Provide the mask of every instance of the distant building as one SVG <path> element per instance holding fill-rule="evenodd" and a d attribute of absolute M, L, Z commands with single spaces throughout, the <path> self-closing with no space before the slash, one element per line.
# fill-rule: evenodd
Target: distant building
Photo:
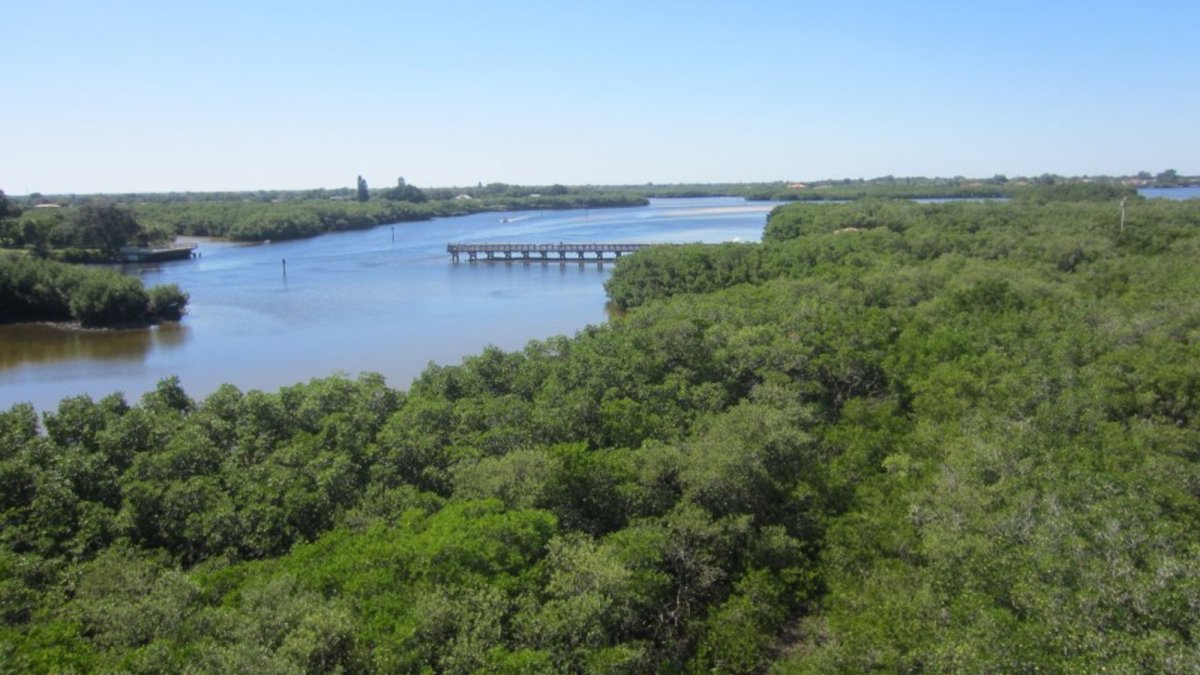
<path fill-rule="evenodd" d="M 32 207 L 34 208 L 61 208 L 61 205 L 56 203 L 40 203 L 42 204 L 37 204 Z"/>
<path fill-rule="evenodd" d="M 461 194 L 457 196 L 456 195 L 455 200 L 470 200 L 473 198 L 469 195 L 467 194 Z"/>
<path fill-rule="evenodd" d="M 798 190 L 807 189 L 808 186 L 804 183 L 796 182 L 798 183 L 792 183 L 788 185 L 788 189 L 794 189 Z"/>

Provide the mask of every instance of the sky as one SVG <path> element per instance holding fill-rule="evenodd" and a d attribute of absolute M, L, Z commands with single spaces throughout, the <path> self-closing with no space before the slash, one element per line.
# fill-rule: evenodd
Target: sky
<path fill-rule="evenodd" d="M 1200 174 L 1200 1 L 1166 0 L 1152 4 L 1098 1 L 913 2 L 557 2 L 393 1 L 329 2 L 229 0 L 0 0 L 0 188 L 11 195 L 30 194 L 293 189 L 352 187 L 361 174 L 373 188 L 394 185 L 399 176 L 422 188 L 496 182 L 537 185 L 771 181 L 880 176 L 1113 175 L 1170 169 Z"/>

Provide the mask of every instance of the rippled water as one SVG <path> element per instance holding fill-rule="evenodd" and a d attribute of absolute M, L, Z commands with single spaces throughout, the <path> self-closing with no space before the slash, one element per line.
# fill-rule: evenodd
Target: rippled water
<path fill-rule="evenodd" d="M 203 397 L 222 383 L 267 390 L 335 372 L 380 371 L 392 386 L 404 387 L 430 362 L 455 363 L 491 344 L 517 350 L 530 340 L 571 333 L 606 319 L 603 284 L 613 264 L 451 263 L 444 247 L 450 242 L 681 242 L 758 241 L 771 204 L 723 198 L 654 200 L 648 207 L 597 210 L 489 213 L 326 235 L 306 240 L 252 245 L 204 241 L 197 260 L 125 268 L 150 284 L 176 283 L 192 295 L 189 313 L 181 323 L 128 331 L 73 331 L 47 326 L 0 326 L 0 408 L 28 400 L 41 410 L 52 408 L 64 397 L 86 393 L 96 398 L 119 390 L 133 401 L 163 377 L 177 374 L 192 397 Z"/>

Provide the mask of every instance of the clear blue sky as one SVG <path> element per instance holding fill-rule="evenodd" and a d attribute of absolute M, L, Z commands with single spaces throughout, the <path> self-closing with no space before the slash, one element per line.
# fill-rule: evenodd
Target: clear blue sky
<path fill-rule="evenodd" d="M 788 180 L 892 175 L 967 176 L 1200 171 L 1200 1 L 1172 0 L 1144 5 L 1125 2 L 703 2 L 481 2 L 465 1 L 325 3 L 236 1 L 0 0 L 0 188 L 11 194 L 342 187 L 362 174 L 374 188 L 393 184 L 399 175 L 420 186 L 464 185 L 479 182 L 596 184 Z"/>

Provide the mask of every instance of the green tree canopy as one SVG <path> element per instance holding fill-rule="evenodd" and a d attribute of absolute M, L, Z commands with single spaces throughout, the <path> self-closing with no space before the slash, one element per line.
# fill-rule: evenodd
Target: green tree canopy
<path fill-rule="evenodd" d="M 120 248 L 125 245 L 140 232 L 141 228 L 129 210 L 110 203 L 93 203 L 80 207 L 70 218 L 69 223 L 78 236 L 79 245 L 98 248 L 107 255 L 114 256 L 119 253 Z"/>
<path fill-rule="evenodd" d="M 6 196 L 3 190 L 0 190 L 0 219 L 13 218 L 18 217 L 22 213 L 21 209 Z"/>
<path fill-rule="evenodd" d="M 427 201 L 427 196 L 425 192 L 414 186 L 406 183 L 404 178 L 400 177 L 397 182 L 396 186 L 385 191 L 384 196 L 386 199 L 394 201 L 404 201 L 418 203 Z"/>

